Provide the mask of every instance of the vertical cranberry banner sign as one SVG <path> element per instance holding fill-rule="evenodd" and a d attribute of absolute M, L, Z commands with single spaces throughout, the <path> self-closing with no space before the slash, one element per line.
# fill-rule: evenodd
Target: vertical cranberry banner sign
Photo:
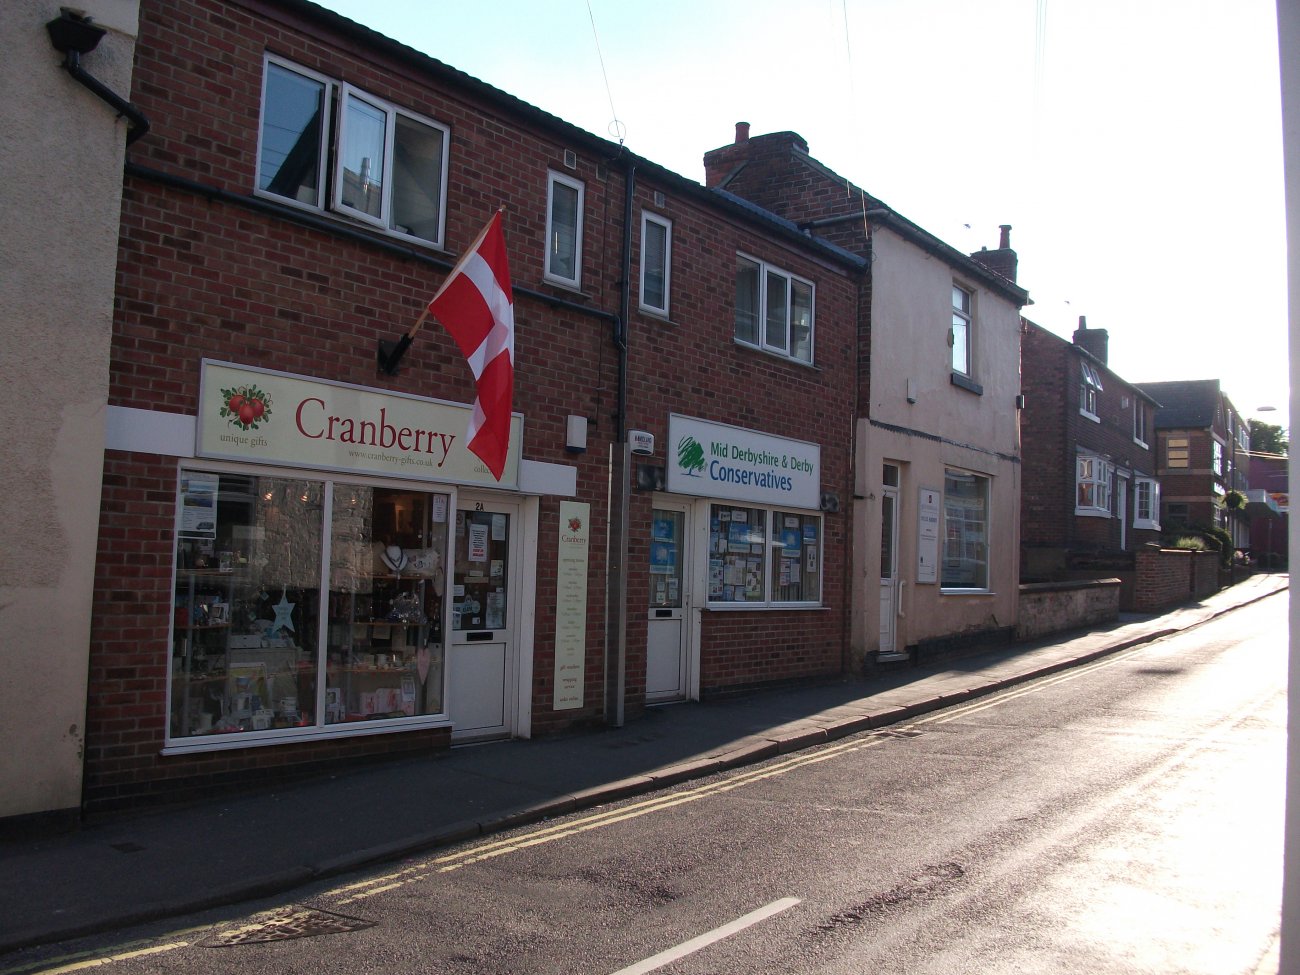
<path fill-rule="evenodd" d="M 559 507 L 554 692 L 554 710 L 581 708 L 584 700 L 590 504 L 562 500 Z"/>

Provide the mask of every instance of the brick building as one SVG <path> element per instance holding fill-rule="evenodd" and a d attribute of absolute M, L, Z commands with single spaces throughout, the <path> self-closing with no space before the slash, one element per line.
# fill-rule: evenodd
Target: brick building
<path fill-rule="evenodd" d="M 859 301 L 856 387 L 853 408 L 854 478 L 852 650 L 857 667 L 1008 638 L 1016 624 L 1021 480 L 1018 399 L 1020 391 L 1019 312 L 1029 296 L 1015 281 L 1017 259 L 1005 227 L 998 249 L 967 255 L 954 249 L 811 157 L 805 140 L 791 131 L 751 137 L 747 123 L 738 124 L 734 142 L 705 155 L 706 185 L 752 202 L 798 224 L 812 239 L 824 239 L 862 257 L 868 263 Z"/>
<path fill-rule="evenodd" d="M 1158 540 L 1160 527 L 1160 484 L 1156 477 L 1155 438 L 1155 400 L 1108 367 L 1108 331 L 1089 327 L 1082 315 L 1071 342 L 1060 338 L 1033 322 L 1023 320 L 1021 347 L 1025 407 L 1021 415 L 1025 493 L 1021 505 L 1021 581 L 1036 582 L 1115 572 L 1132 568 L 1132 553 L 1146 543 Z"/>
<path fill-rule="evenodd" d="M 1162 493 L 1162 526 L 1167 529 L 1215 526 L 1229 531 L 1237 549 L 1249 546 L 1249 529 L 1245 509 L 1231 510 L 1224 503 L 1230 490 L 1245 494 L 1249 488 L 1249 428 L 1221 388 L 1219 379 L 1143 383 L 1139 387 L 1160 404 L 1155 417 L 1157 467 Z"/>
<path fill-rule="evenodd" d="M 94 809 L 157 801 L 462 741 L 528 735 L 621 718 L 646 704 L 841 673 L 844 663 L 854 373 L 862 258 L 740 200 L 706 189 L 421 54 L 303 0 L 143 0 L 132 99 L 152 122 L 151 134 L 127 152 L 90 662 L 84 801 Z M 461 443 L 473 390 L 469 369 L 449 337 L 430 322 L 392 375 L 377 368 L 377 348 L 412 323 L 460 253 L 498 206 L 504 206 L 515 313 L 515 432 L 505 474 L 498 482 Z"/>

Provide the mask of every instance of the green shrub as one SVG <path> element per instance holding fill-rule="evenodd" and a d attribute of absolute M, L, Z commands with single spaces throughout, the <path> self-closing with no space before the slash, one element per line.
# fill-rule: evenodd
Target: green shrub
<path fill-rule="evenodd" d="M 1187 535 L 1182 535 L 1169 540 L 1166 544 L 1167 548 L 1184 550 L 1199 551 L 1204 551 L 1209 548 L 1209 544 L 1206 539 L 1197 536 Z"/>

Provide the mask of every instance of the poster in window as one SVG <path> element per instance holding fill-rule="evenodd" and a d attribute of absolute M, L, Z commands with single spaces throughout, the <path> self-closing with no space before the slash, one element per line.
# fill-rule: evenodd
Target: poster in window
<path fill-rule="evenodd" d="M 486 629 L 499 629 L 504 627 L 505 603 L 505 594 L 501 592 L 489 592 L 486 596 L 486 604 L 485 625 Z"/>
<path fill-rule="evenodd" d="M 216 517 L 219 479 L 217 475 L 189 475 L 181 480 L 181 535 L 189 537 L 216 538 Z"/>
<path fill-rule="evenodd" d="M 747 554 L 750 550 L 749 526 L 743 522 L 732 520 L 730 524 L 729 537 L 729 552 Z"/>
<path fill-rule="evenodd" d="M 675 520 L 671 518 L 654 518 L 652 526 L 652 539 L 658 541 L 666 541 L 671 542 L 675 540 Z"/>
<path fill-rule="evenodd" d="M 784 558 L 791 559 L 798 558 L 801 541 L 801 537 L 797 528 L 791 528 L 787 527 L 782 534 L 782 543 L 783 547 L 782 556 Z"/>
<path fill-rule="evenodd" d="M 809 574 L 814 574 L 817 570 L 817 550 L 816 546 L 809 546 L 805 548 L 805 572 Z"/>
<path fill-rule="evenodd" d="M 506 536 L 506 529 L 507 519 L 505 514 L 493 514 L 491 517 L 491 536 L 493 541 L 504 541 Z"/>
<path fill-rule="evenodd" d="M 724 573 L 722 560 L 712 559 L 709 563 L 709 598 L 713 600 L 721 598 L 723 590 L 723 583 Z"/>
<path fill-rule="evenodd" d="M 468 558 L 470 562 L 486 562 L 488 558 L 488 526 L 483 524 L 470 524 L 469 529 Z"/>
<path fill-rule="evenodd" d="M 447 519 L 447 513 L 448 499 L 446 495 L 436 494 L 431 497 L 431 520 L 435 523 L 445 523 Z"/>
<path fill-rule="evenodd" d="M 655 541 L 651 544 L 650 573 L 669 575 L 674 574 L 676 563 L 676 545 L 670 542 Z"/>

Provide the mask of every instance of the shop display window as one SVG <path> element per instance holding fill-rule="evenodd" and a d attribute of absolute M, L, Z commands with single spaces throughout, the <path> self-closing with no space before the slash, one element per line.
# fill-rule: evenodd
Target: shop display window
<path fill-rule="evenodd" d="M 795 603 L 819 604 L 821 569 L 821 517 L 816 515 L 726 504 L 712 504 L 710 510 L 709 561 L 709 602 L 720 604 L 745 604 L 753 606 Z"/>
<path fill-rule="evenodd" d="M 772 600 L 779 602 L 817 602 L 820 598 L 821 542 L 820 538 L 821 518 L 815 515 L 776 511 L 772 523 L 772 551 L 771 560 Z"/>
<path fill-rule="evenodd" d="M 169 740 L 184 743 L 223 736 L 266 737 L 355 722 L 437 715 L 443 713 L 443 601 L 450 495 L 274 476 L 184 471 L 180 477 L 176 534 L 176 575 L 172 633 Z"/>

